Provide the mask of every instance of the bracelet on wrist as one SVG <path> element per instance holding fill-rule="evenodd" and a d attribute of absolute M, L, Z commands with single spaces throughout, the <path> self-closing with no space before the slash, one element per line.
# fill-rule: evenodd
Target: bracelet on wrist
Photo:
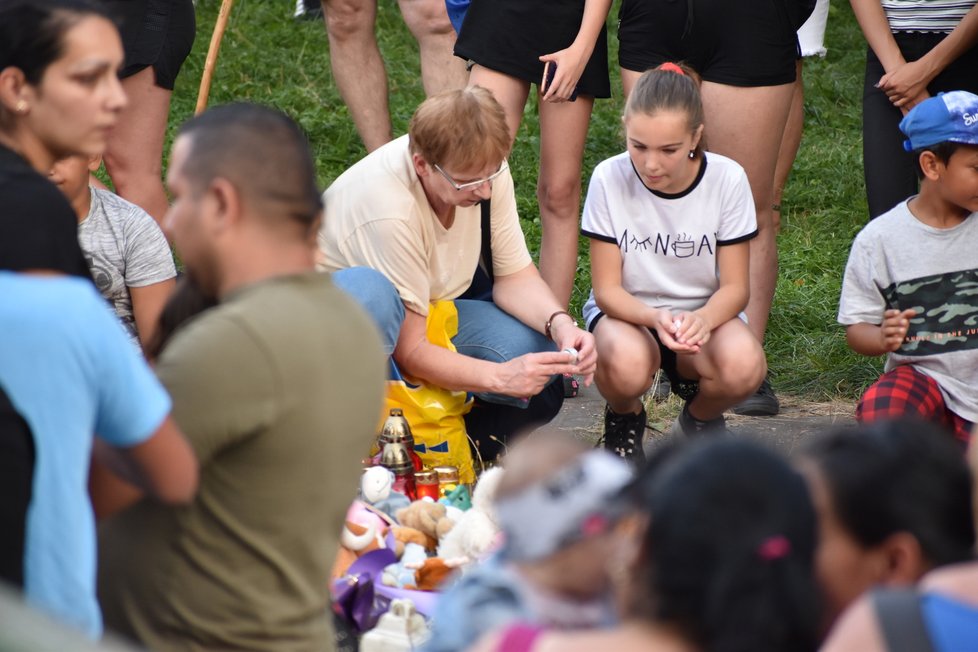
<path fill-rule="evenodd" d="M 570 313 L 564 310 L 560 310 L 553 313 L 548 319 L 545 324 L 544 333 L 548 339 L 553 340 L 552 333 L 553 320 L 560 315 L 564 315 L 568 316 L 575 327 L 578 325 L 576 321 Z"/>

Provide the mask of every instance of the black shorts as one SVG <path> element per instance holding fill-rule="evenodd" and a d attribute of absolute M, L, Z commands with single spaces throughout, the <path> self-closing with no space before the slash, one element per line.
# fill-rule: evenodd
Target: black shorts
<path fill-rule="evenodd" d="M 176 77 L 184 61 L 191 51 L 196 31 L 193 0 L 103 0 L 103 4 L 118 21 L 125 53 L 125 64 L 120 74 L 121 78 L 129 77 L 148 67 L 153 67 L 156 85 L 167 90 L 173 90 Z"/>
<path fill-rule="evenodd" d="M 796 77 L 796 61 L 800 53 L 796 31 L 792 27 L 786 0 L 623 0 L 619 11 L 619 64 L 623 69 L 641 72 L 667 61 L 684 62 L 697 71 L 705 81 L 740 87 L 772 86 L 793 83 Z"/>
<path fill-rule="evenodd" d="M 676 352 L 663 345 L 655 329 L 648 328 L 658 347 L 660 354 L 660 367 L 670 381 L 671 391 L 685 401 L 691 400 L 698 392 L 699 388 L 698 381 L 683 377 L 678 370 L 677 357 Z M 605 316 L 603 312 L 598 312 L 587 325 L 588 331 L 593 333 L 598 322 Z"/>
<path fill-rule="evenodd" d="M 538 85 L 543 75 L 544 64 L 538 60 L 540 56 L 564 49 L 572 44 L 580 28 L 585 0 L 473 0 L 467 12 L 455 46 L 454 54 L 487 68 Z M 606 30 L 602 28 L 591 56 L 577 84 L 578 94 L 606 99 L 611 95 L 608 68 Z"/>

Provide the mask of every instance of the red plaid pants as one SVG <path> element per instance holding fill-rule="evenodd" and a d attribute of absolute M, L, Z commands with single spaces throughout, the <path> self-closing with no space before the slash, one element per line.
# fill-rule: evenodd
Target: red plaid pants
<path fill-rule="evenodd" d="M 879 380 L 868 388 L 856 406 L 856 421 L 867 422 L 905 417 L 914 417 L 938 423 L 945 427 L 964 443 L 969 442 L 973 424 L 948 409 L 945 403 L 938 384 L 934 379 L 915 369 L 913 365 L 905 364 L 897 367 L 881 376 Z"/>

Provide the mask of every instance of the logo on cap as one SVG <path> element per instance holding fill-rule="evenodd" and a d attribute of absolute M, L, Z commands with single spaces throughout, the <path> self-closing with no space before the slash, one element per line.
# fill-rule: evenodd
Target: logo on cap
<path fill-rule="evenodd" d="M 917 150 L 944 142 L 952 142 L 970 145 L 978 145 L 978 95 L 963 91 L 951 91 L 925 100 L 917 105 L 904 117 L 899 126 L 901 131 L 908 137 L 903 146 L 908 151 Z"/>

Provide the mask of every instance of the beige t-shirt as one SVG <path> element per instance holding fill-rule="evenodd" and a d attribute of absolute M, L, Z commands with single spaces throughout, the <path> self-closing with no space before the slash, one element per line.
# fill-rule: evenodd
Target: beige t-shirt
<path fill-rule="evenodd" d="M 427 315 L 429 302 L 454 299 L 470 286 L 481 252 L 481 210 L 479 206 L 457 208 L 453 225 L 447 230 L 434 215 L 412 163 L 407 136 L 403 136 L 376 150 L 342 174 L 324 193 L 325 217 L 318 241 L 329 271 L 365 265 L 381 272 L 395 285 L 406 306 L 416 313 Z M 521 270 L 532 262 L 519 224 L 512 178 L 508 169 L 493 182 L 491 205 L 491 237 L 494 276 L 504 276 Z"/>
<path fill-rule="evenodd" d="M 181 329 L 161 355 L 156 372 L 173 398 L 173 417 L 189 439 L 200 462 L 200 487 L 191 505 L 168 507 L 148 497 L 100 526 L 99 595 L 107 627 L 139 641 L 156 652 L 183 650 L 323 651 L 334 650 L 328 591 L 330 573 L 346 511 L 355 494 L 361 459 L 368 451 L 381 413 L 385 364 L 378 335 L 364 312 L 323 273 L 311 273 L 271 279 L 243 288 Z"/>

